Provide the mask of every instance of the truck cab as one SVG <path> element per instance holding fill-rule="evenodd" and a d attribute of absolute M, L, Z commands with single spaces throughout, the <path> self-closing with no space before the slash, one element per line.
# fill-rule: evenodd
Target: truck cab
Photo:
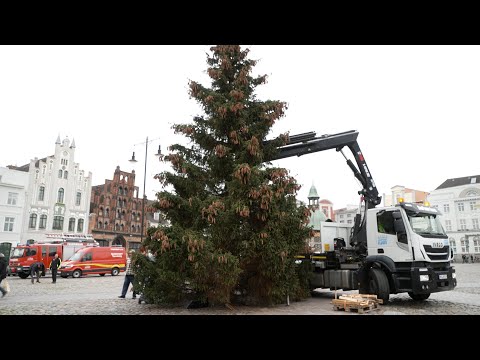
<path fill-rule="evenodd" d="M 408 292 L 411 297 L 418 300 L 425 299 L 433 292 L 452 290 L 456 285 L 456 275 L 454 269 L 450 264 L 453 254 L 449 246 L 448 238 L 438 218 L 441 214 L 436 208 L 414 203 L 406 203 L 402 201 L 395 206 L 369 209 L 367 213 L 367 253 L 366 262 L 374 264 L 385 272 L 389 283 L 389 293 Z"/>

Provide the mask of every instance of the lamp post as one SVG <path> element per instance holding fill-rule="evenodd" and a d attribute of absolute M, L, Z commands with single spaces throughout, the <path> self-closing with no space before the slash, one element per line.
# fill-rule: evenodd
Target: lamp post
<path fill-rule="evenodd" d="M 149 140 L 147 135 L 146 140 L 147 141 L 140 143 L 134 145 L 138 145 L 145 144 L 145 161 L 144 168 L 143 189 L 142 206 L 141 227 L 141 244 L 143 241 L 144 226 L 145 212 L 145 201 L 146 175 L 147 165 L 148 145 L 149 143 L 159 139 L 159 138 Z M 135 151 L 133 151 L 132 158 L 128 161 L 135 164 L 137 161 L 135 158 Z M 154 155 L 159 156 L 161 155 L 161 147 L 159 144 L 158 152 Z"/>

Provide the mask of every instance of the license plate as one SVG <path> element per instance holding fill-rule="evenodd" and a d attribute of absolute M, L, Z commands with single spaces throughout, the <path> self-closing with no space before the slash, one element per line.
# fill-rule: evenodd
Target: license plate
<path fill-rule="evenodd" d="M 440 274 L 439 277 L 440 280 L 446 280 L 447 278 L 447 274 Z"/>

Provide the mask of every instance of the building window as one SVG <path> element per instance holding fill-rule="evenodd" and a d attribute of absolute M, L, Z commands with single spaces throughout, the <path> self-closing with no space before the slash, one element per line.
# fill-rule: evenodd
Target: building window
<path fill-rule="evenodd" d="M 60 178 L 60 180 L 63 176 L 63 171 L 60 169 L 58 172 L 58 178 Z"/>
<path fill-rule="evenodd" d="M 351 218 L 350 220 L 349 218 L 347 221 L 347 224 L 351 224 L 352 222 Z"/>
<path fill-rule="evenodd" d="M 476 210 L 476 203 L 475 201 L 471 201 L 470 204 L 470 210 L 472 211 Z"/>
<path fill-rule="evenodd" d="M 64 172 L 64 179 L 68 179 L 68 172 L 66 169 Z"/>
<path fill-rule="evenodd" d="M 351 217 L 352 215 L 353 214 L 349 213 L 348 212 L 347 217 Z"/>
<path fill-rule="evenodd" d="M 40 216 L 39 229 L 46 229 L 47 215 L 44 215 L 44 214 Z"/>
<path fill-rule="evenodd" d="M 118 231 L 119 231 L 120 227 L 118 223 L 116 224 L 115 225 L 115 230 Z"/>
<path fill-rule="evenodd" d="M 444 206 L 444 213 L 449 213 L 450 208 L 449 205 L 450 204 L 444 204 L 443 208 Z"/>
<path fill-rule="evenodd" d="M 452 220 L 445 220 L 446 229 L 447 231 L 451 231 L 452 230 L 451 221 Z"/>
<path fill-rule="evenodd" d="M 44 199 L 45 188 L 44 186 L 40 186 L 39 190 L 38 199 L 39 201 L 43 201 Z"/>
<path fill-rule="evenodd" d="M 340 223 L 344 223 L 344 220 L 340 220 L 339 224 Z"/>
<path fill-rule="evenodd" d="M 476 236 L 473 238 L 475 253 L 479 253 L 480 251 L 480 236 Z"/>
<path fill-rule="evenodd" d="M 14 193 L 10 192 L 8 193 L 8 197 L 7 204 L 10 205 L 16 205 L 17 203 L 18 197 L 18 193 Z"/>
<path fill-rule="evenodd" d="M 81 202 L 81 192 L 77 192 L 76 195 L 76 206 L 80 206 Z"/>
<path fill-rule="evenodd" d="M 4 231 L 13 232 L 13 230 L 15 218 L 11 217 L 5 217 L 4 227 Z"/>
<path fill-rule="evenodd" d="M 457 253 L 456 244 L 455 240 L 452 238 L 449 239 L 450 245 L 450 246 L 454 254 L 456 254 Z"/>
<path fill-rule="evenodd" d="M 109 210 L 110 209 L 106 208 L 105 213 L 106 213 L 106 217 L 109 217 Z"/>
<path fill-rule="evenodd" d="M 98 229 L 102 229 L 103 225 L 102 221 L 98 221 L 98 226 L 97 224 Z"/>
<path fill-rule="evenodd" d="M 474 230 L 478 230 L 480 229 L 479 226 L 479 219 L 475 218 L 476 219 L 472 219 L 472 223 L 473 227 Z"/>
<path fill-rule="evenodd" d="M 36 228 L 37 218 L 37 214 L 31 214 L 30 216 L 29 227 L 30 229 L 34 229 Z"/>
<path fill-rule="evenodd" d="M 140 249 L 141 245 L 141 243 L 139 242 L 128 242 L 129 251 L 130 250 L 138 251 Z"/>
<path fill-rule="evenodd" d="M 79 219 L 77 225 L 77 232 L 83 232 L 84 219 Z"/>
<path fill-rule="evenodd" d="M 102 205 L 99 209 L 99 216 L 103 216 L 103 208 Z"/>
<path fill-rule="evenodd" d="M 460 219 L 460 228 L 461 230 L 465 230 L 467 229 L 466 226 L 466 220 L 464 219 Z"/>
<path fill-rule="evenodd" d="M 61 188 L 58 190 L 57 203 L 63 203 L 64 201 L 64 190 L 65 189 Z"/>
<path fill-rule="evenodd" d="M 462 236 L 461 241 L 462 253 L 468 253 L 469 251 L 469 247 L 468 240 L 465 240 L 464 236 L 463 238 Z"/>
<path fill-rule="evenodd" d="M 54 219 L 52 229 L 55 230 L 63 230 L 63 226 L 64 218 L 63 216 L 54 216 Z"/>
<path fill-rule="evenodd" d="M 75 226 L 75 218 L 70 218 L 69 221 L 68 231 L 70 232 L 74 232 Z"/>
<path fill-rule="evenodd" d="M 463 212 L 464 210 L 464 204 L 465 203 L 461 202 L 457 204 L 458 208 L 459 213 L 460 212 Z"/>
<path fill-rule="evenodd" d="M 108 223 L 107 220 L 104 224 L 104 229 L 108 229 Z"/>

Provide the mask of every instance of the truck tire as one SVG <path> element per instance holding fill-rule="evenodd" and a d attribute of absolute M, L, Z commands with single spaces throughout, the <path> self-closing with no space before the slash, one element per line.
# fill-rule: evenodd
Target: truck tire
<path fill-rule="evenodd" d="M 29 275 L 21 272 L 17 274 L 19 275 L 18 276 L 22 279 L 26 279 Z"/>
<path fill-rule="evenodd" d="M 415 301 L 423 301 L 429 298 L 430 294 L 431 293 L 425 294 L 415 294 L 412 292 L 408 292 L 408 295 Z"/>
<path fill-rule="evenodd" d="M 111 271 L 111 275 L 113 276 L 117 276 L 119 273 L 119 269 L 117 268 L 113 268 Z"/>
<path fill-rule="evenodd" d="M 82 274 L 81 270 L 77 269 L 72 272 L 72 277 L 75 278 L 79 278 Z"/>
<path fill-rule="evenodd" d="M 384 304 L 388 303 L 390 291 L 388 279 L 384 271 L 380 269 L 375 268 L 371 268 L 369 274 L 369 289 L 371 293 L 377 295 L 377 298 L 382 299 Z"/>

